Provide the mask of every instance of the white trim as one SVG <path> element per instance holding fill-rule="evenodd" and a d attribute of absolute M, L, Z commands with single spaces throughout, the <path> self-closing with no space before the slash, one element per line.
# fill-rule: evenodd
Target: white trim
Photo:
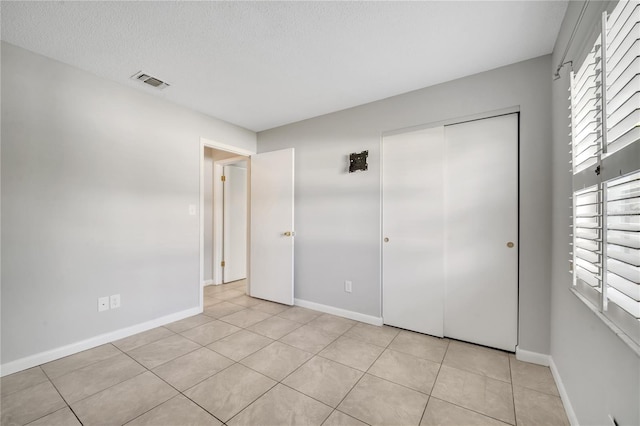
<path fill-rule="evenodd" d="M 220 160 L 213 161 L 213 252 L 214 256 L 213 263 L 213 279 L 216 284 L 224 284 L 224 279 L 223 270 L 220 263 L 223 259 L 223 225 L 223 210 L 224 206 L 223 193 L 223 183 L 220 178 L 224 173 L 224 166 L 241 162 L 249 163 L 249 158 L 244 156 L 238 156 Z M 248 190 L 249 181 L 247 181 L 247 188 Z M 247 207 L 247 215 L 250 214 Z"/>
<path fill-rule="evenodd" d="M 32 355 L 0 365 L 0 377 L 33 367 L 67 356 L 127 337 L 145 331 L 201 313 L 203 309 L 195 307 L 168 315 L 152 320 L 103 334 L 84 340 L 36 354 Z"/>
<path fill-rule="evenodd" d="M 571 403 L 567 392 L 564 386 L 561 378 L 557 368 L 551 356 L 549 356 L 549 366 L 559 392 L 561 400 L 563 404 L 567 417 L 569 421 L 572 426 L 579 426 L 579 422 Z"/>
<path fill-rule="evenodd" d="M 204 152 L 205 147 L 221 150 L 248 157 L 255 154 L 256 152 L 200 137 L 199 159 L 200 167 L 199 173 L 200 175 L 199 200 L 199 237 L 200 243 L 199 247 L 200 263 L 199 267 L 200 283 L 203 283 L 204 279 L 204 193 Z M 203 312 L 203 292 L 200 292 L 200 312 Z"/>
<path fill-rule="evenodd" d="M 209 286 L 209 285 L 213 285 L 215 284 L 213 279 L 209 279 L 211 280 L 204 280 L 202 283 L 202 287 Z"/>
<path fill-rule="evenodd" d="M 204 184 L 205 144 L 203 138 L 200 139 L 199 158 L 199 208 L 198 212 L 199 218 L 199 281 L 202 285 L 204 281 L 204 209 Z M 204 309 L 204 293 L 201 288 L 199 295 L 199 302 L 200 312 Z"/>
<path fill-rule="evenodd" d="M 524 350 L 519 348 L 519 346 L 516 346 L 516 359 L 522 361 L 544 366 L 550 366 L 550 355 Z"/>
<path fill-rule="evenodd" d="M 245 149 L 215 141 L 211 140 L 202 137 L 200 138 L 201 146 L 206 146 L 211 148 L 229 152 L 244 156 L 251 156 L 257 153 L 254 151 Z"/>
<path fill-rule="evenodd" d="M 294 300 L 294 304 L 301 307 L 335 315 L 369 324 L 378 326 L 382 326 L 383 322 L 381 317 L 377 317 L 364 314 L 335 307 L 295 298 Z"/>

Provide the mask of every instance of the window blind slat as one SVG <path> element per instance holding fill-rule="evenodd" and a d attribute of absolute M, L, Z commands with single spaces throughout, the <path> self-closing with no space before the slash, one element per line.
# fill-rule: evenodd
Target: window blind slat
<path fill-rule="evenodd" d="M 576 218 L 574 219 L 574 223 L 577 228 L 582 228 L 599 229 L 600 227 L 600 221 L 598 217 L 594 217 L 590 218 Z"/>
<path fill-rule="evenodd" d="M 628 280 L 613 273 L 607 273 L 607 284 L 612 287 L 624 294 L 628 297 L 636 301 L 640 301 L 640 285 L 634 283 Z"/>
<path fill-rule="evenodd" d="M 628 56 L 629 52 L 637 52 L 640 41 L 636 34 L 634 34 L 635 28 L 632 32 L 633 37 L 625 39 L 614 54 L 607 52 L 609 55 L 607 61 L 607 68 L 610 72 L 619 66 L 624 66 L 620 64 L 623 64 L 625 59 L 630 60 L 633 58 Z M 619 69 L 618 72 L 622 72 Z"/>
<path fill-rule="evenodd" d="M 587 284 L 592 287 L 599 288 L 601 284 L 600 281 L 595 274 L 591 273 L 585 269 L 578 265 L 576 269 L 576 274 L 577 278 L 583 281 Z"/>
<path fill-rule="evenodd" d="M 619 96 L 616 100 L 620 99 L 621 100 L 625 99 L 624 102 L 614 109 L 613 107 L 614 103 L 613 101 L 608 105 L 609 111 L 607 122 L 609 127 L 618 123 L 628 115 L 630 111 L 631 111 L 639 105 L 640 105 L 640 88 L 637 90 L 626 99 L 624 96 Z"/>
<path fill-rule="evenodd" d="M 638 64 L 637 60 L 638 56 L 638 52 L 634 49 L 630 49 L 616 66 L 608 63 L 607 65 L 613 67 L 608 69 L 607 82 L 609 94 L 614 95 L 618 93 L 622 87 L 624 87 L 633 75 L 637 73 Z M 640 33 L 640 22 L 638 26 Z"/>
<path fill-rule="evenodd" d="M 592 217 L 600 215 L 599 214 L 598 204 L 590 204 L 590 205 L 576 206 L 575 212 L 574 213 L 576 217 Z"/>
<path fill-rule="evenodd" d="M 624 44 L 637 37 L 636 29 L 635 27 L 640 18 L 640 8 L 635 8 L 630 10 L 618 24 L 611 27 L 607 33 L 607 40 L 608 44 L 607 49 L 608 56 L 614 56 L 625 48 Z"/>
<path fill-rule="evenodd" d="M 608 297 L 611 301 L 615 303 L 621 308 L 630 314 L 635 318 L 640 318 L 640 303 L 627 296 L 623 293 L 619 291 L 614 288 L 610 287 L 607 291 Z"/>
<path fill-rule="evenodd" d="M 576 238 L 576 247 L 591 251 L 596 251 L 600 248 L 599 247 L 598 243 L 595 241 L 582 238 Z"/>
<path fill-rule="evenodd" d="M 624 262 L 617 260 L 609 258 L 607 261 L 607 266 L 608 270 L 628 280 L 637 284 L 640 284 L 640 268 Z"/>
<path fill-rule="evenodd" d="M 633 248 L 640 249 L 640 232 L 626 232 L 618 230 L 609 230 L 607 233 L 607 241 L 610 243 Z"/>
<path fill-rule="evenodd" d="M 600 260 L 600 256 L 596 253 L 592 251 L 587 250 L 580 248 L 576 248 L 576 256 L 579 258 L 591 263 L 598 263 Z"/>
<path fill-rule="evenodd" d="M 640 198 L 632 198 L 630 199 L 626 199 L 609 202 L 607 204 L 607 213 L 610 215 L 625 215 L 640 214 Z"/>
<path fill-rule="evenodd" d="M 608 152 L 611 153 L 618 151 L 631 144 L 640 140 L 640 124 L 636 124 L 633 128 L 612 142 L 607 144 L 609 148 Z"/>
<path fill-rule="evenodd" d="M 610 230 L 618 230 L 636 232 L 640 232 L 640 216 L 612 216 L 607 218 L 607 228 Z"/>
<path fill-rule="evenodd" d="M 607 29 L 608 39 L 611 42 L 615 41 L 615 35 L 620 33 L 620 29 L 629 21 L 631 16 L 638 12 L 638 8 L 639 4 L 635 2 L 628 2 L 622 1 L 620 5 L 614 9 L 607 19 Z"/>
<path fill-rule="evenodd" d="M 630 264 L 634 266 L 640 266 L 640 250 L 634 248 L 621 246 L 620 245 L 608 244 L 607 247 L 607 254 L 609 258 L 615 259 Z"/>
<path fill-rule="evenodd" d="M 609 184 L 607 192 L 607 197 L 608 201 L 613 201 L 631 198 L 638 197 L 640 198 L 640 179 L 626 180 L 623 184 Z"/>
<path fill-rule="evenodd" d="M 577 228 L 575 232 L 576 236 L 576 237 L 593 240 L 595 241 L 600 239 L 600 233 L 599 229 L 579 228 Z"/>

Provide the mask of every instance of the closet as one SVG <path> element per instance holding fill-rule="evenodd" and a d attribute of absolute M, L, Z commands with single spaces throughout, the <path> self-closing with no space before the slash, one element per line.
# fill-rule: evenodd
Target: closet
<path fill-rule="evenodd" d="M 514 352 L 517 341 L 518 260 L 518 114 L 514 113 L 455 124 L 384 136 L 382 141 L 383 233 L 382 266 L 384 323 L 440 337 L 444 336 Z"/>

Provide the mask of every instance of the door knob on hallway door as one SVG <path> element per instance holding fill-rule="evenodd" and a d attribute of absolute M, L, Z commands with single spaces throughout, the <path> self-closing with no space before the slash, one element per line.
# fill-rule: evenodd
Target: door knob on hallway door
<path fill-rule="evenodd" d="M 291 237 L 295 235 L 295 232 L 291 231 L 284 232 L 283 236 Z"/>
<path fill-rule="evenodd" d="M 384 240 L 385 244 L 387 242 L 389 242 L 389 238 L 387 237 L 385 237 Z"/>
<path fill-rule="evenodd" d="M 506 244 L 508 248 L 512 248 L 514 247 L 514 243 L 513 242 L 509 242 Z"/>

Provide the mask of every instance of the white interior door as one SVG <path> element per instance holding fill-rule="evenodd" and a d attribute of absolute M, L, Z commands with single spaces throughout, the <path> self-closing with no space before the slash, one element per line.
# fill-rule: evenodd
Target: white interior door
<path fill-rule="evenodd" d="M 446 283 L 444 325 L 444 335 L 453 338 L 511 351 L 515 350 L 517 340 L 518 226 L 518 114 L 509 114 L 445 127 L 446 149 L 446 171 L 445 175 L 446 199 L 446 232 L 445 257 Z"/>
<path fill-rule="evenodd" d="M 294 261 L 294 148 L 252 155 L 250 174 L 251 187 L 250 206 L 251 216 L 250 239 L 250 275 L 249 292 L 251 296 L 276 302 L 291 305 L 294 301 Z"/>
<path fill-rule="evenodd" d="M 225 177 L 223 193 L 223 256 L 225 264 L 223 271 L 223 282 L 226 283 L 246 278 L 247 238 L 247 176 L 246 161 L 240 163 L 224 166 L 223 172 Z"/>
<path fill-rule="evenodd" d="M 383 172 L 383 323 L 441 337 L 443 333 L 443 301 L 444 261 L 443 256 L 444 232 L 443 160 L 444 148 L 444 127 L 440 127 L 385 137 L 382 144 Z"/>

